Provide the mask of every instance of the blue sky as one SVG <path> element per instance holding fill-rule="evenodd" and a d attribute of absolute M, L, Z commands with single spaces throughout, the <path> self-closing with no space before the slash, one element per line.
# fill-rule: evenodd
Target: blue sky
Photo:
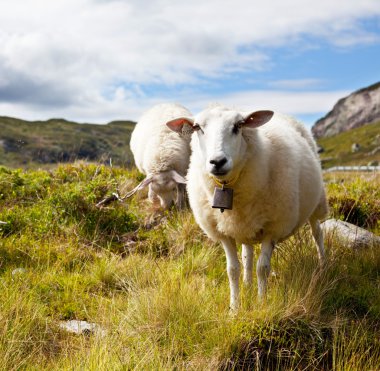
<path fill-rule="evenodd" d="M 105 123 L 117 119 L 136 119 L 149 107 L 160 102 L 177 101 L 196 113 L 211 103 L 220 102 L 247 110 L 268 108 L 291 114 L 304 121 L 309 126 L 329 111 L 337 100 L 358 89 L 380 81 L 380 0 L 269 0 L 265 2 L 253 0 L 194 0 L 190 2 L 163 0 L 56 0 L 52 3 L 41 0 L 0 0 L 0 115 L 11 116 L 33 120 L 59 117 L 81 122 Z"/>

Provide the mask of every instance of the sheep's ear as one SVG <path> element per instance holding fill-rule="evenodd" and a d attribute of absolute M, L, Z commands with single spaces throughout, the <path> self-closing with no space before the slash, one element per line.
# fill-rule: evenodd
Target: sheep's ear
<path fill-rule="evenodd" d="M 245 117 L 243 125 L 245 127 L 256 128 L 263 125 L 269 121 L 272 117 L 274 113 L 273 111 L 265 110 L 261 110 L 263 111 L 258 111 L 251 113 Z"/>
<path fill-rule="evenodd" d="M 186 179 L 177 172 L 174 170 L 172 170 L 172 177 L 174 181 L 178 184 L 185 184 L 187 183 Z"/>
<path fill-rule="evenodd" d="M 178 118 L 170 121 L 165 124 L 172 130 L 179 133 L 182 133 L 183 126 L 186 124 L 188 124 L 191 129 L 193 128 L 193 120 L 189 118 L 183 117 L 182 118 Z"/>
<path fill-rule="evenodd" d="M 146 187 L 154 180 L 154 176 L 151 176 L 146 178 L 132 190 L 125 195 L 125 198 L 129 198 L 130 197 L 138 191 Z"/>

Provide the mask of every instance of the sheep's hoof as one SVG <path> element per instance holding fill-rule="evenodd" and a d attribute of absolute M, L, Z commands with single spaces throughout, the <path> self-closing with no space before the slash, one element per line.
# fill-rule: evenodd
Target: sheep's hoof
<path fill-rule="evenodd" d="M 236 308 L 232 308 L 230 305 L 229 310 L 229 316 L 233 318 L 237 317 L 237 316 L 239 309 L 235 307 Z"/>
<path fill-rule="evenodd" d="M 267 291 L 265 287 L 265 289 L 261 288 L 261 290 L 259 287 L 258 294 L 258 302 L 261 304 L 265 304 L 267 300 Z"/>

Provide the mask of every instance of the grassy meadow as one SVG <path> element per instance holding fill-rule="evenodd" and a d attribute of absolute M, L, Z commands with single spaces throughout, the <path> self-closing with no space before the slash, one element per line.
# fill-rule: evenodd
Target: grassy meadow
<path fill-rule="evenodd" d="M 242 292 L 242 308 L 235 317 L 228 312 L 229 292 L 224 253 L 220 246 L 208 240 L 194 222 L 190 211 L 159 212 L 148 203 L 144 191 L 124 203 L 114 202 L 100 208 L 95 204 L 116 190 L 123 194 L 142 180 L 138 171 L 81 162 L 59 166 L 53 170 L 14 170 L 0 167 L 0 220 L 7 223 L 0 226 L 0 370 L 218 370 L 380 370 L 380 249 L 353 251 L 333 241 L 327 247 L 327 263 L 323 270 L 318 268 L 317 254 L 307 226 L 285 242 L 278 245 L 273 256 L 268 299 L 259 304 L 255 292 Z M 325 175 L 332 216 L 356 223 L 376 233 L 380 233 L 380 174 L 335 174 Z M 104 331 L 85 335 L 71 334 L 60 328 L 60 322 L 71 319 L 84 320 L 98 324 Z"/>

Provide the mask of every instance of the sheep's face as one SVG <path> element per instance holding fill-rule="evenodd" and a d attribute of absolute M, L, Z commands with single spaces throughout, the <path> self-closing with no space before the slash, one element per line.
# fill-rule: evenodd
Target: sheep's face
<path fill-rule="evenodd" d="M 171 207 L 174 203 L 176 199 L 177 189 L 177 185 L 176 181 L 172 178 L 170 174 L 166 173 L 162 173 L 155 175 L 149 189 L 150 197 L 152 201 L 155 201 L 155 195 L 159 198 L 160 204 L 163 209 L 167 209 Z"/>
<path fill-rule="evenodd" d="M 184 118 L 175 119 L 167 123 L 167 126 L 176 131 L 183 131 L 183 125 L 187 123 L 191 125 L 192 130 L 196 132 L 194 140 L 195 148 L 192 148 L 203 161 L 206 172 L 222 181 L 228 181 L 237 175 L 243 163 L 247 146 L 242 134 L 242 130 L 247 127 L 255 128 L 268 122 L 273 115 L 273 111 L 259 111 L 245 115 L 239 112 L 218 106 L 204 111 L 197 115 L 194 119 Z"/>
<path fill-rule="evenodd" d="M 195 117 L 193 127 L 196 131 L 197 137 L 195 141 L 207 172 L 216 177 L 222 179 L 228 178 L 244 157 L 246 149 L 246 144 L 242 137 L 241 130 L 244 119 L 242 115 L 236 111 L 226 110 L 222 110 L 218 108 L 214 108 L 203 112 Z"/>
<path fill-rule="evenodd" d="M 138 191 L 148 186 L 149 186 L 149 199 L 154 203 L 159 201 L 161 205 L 164 209 L 170 208 L 173 204 L 176 198 L 177 194 L 177 189 L 179 184 L 186 184 L 186 179 L 174 170 L 169 170 L 148 175 L 144 180 L 131 191 L 126 194 L 126 198 L 130 197 Z"/>

